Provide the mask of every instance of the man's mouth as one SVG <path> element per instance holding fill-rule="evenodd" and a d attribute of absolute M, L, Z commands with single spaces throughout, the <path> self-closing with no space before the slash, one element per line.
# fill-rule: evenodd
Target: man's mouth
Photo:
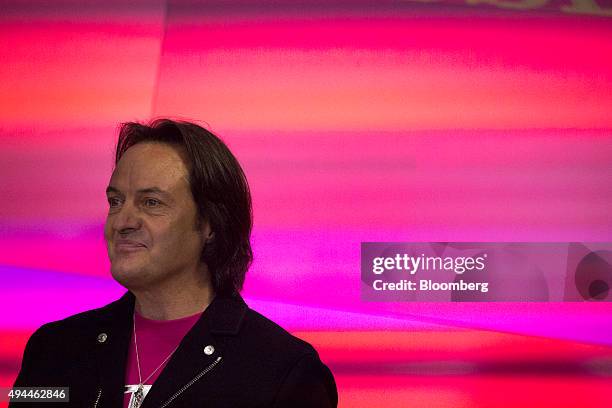
<path fill-rule="evenodd" d="M 128 240 L 120 240 L 114 243 L 114 247 L 116 252 L 130 253 L 145 249 L 147 249 L 145 245 L 136 241 Z"/>

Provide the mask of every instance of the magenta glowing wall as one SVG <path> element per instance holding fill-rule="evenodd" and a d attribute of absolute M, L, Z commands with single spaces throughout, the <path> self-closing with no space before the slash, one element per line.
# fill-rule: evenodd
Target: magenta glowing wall
<path fill-rule="evenodd" d="M 163 116 L 200 120 L 227 142 L 243 165 L 253 190 L 255 223 L 253 238 L 255 260 L 243 293 L 250 305 L 314 344 L 337 377 L 341 407 L 486 407 L 598 407 L 612 404 L 612 303 L 371 304 L 360 302 L 359 242 L 364 241 L 612 241 L 612 8 L 602 2 L 481 1 L 293 2 L 154 1 L 137 3 L 9 1 L 0 15 L 0 135 L 1 143 L 0 216 L 0 387 L 13 384 L 26 338 L 41 324 L 110 302 L 123 292 L 110 278 L 102 233 L 106 209 L 104 192 L 111 170 L 117 123 Z"/>

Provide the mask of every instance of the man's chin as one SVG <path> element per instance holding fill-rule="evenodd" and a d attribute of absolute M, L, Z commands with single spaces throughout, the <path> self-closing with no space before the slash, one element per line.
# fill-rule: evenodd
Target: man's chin
<path fill-rule="evenodd" d="M 147 286 L 148 278 L 148 274 L 141 269 L 134 268 L 111 267 L 111 274 L 114 280 L 127 289 L 132 290 Z"/>

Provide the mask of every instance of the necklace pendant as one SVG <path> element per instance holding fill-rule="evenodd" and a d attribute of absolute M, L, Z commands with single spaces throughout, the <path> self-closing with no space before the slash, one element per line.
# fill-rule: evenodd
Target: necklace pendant
<path fill-rule="evenodd" d="M 145 398 L 153 385 L 148 385 L 140 383 L 138 384 L 126 385 L 126 389 L 125 394 L 131 394 L 130 399 L 128 403 L 128 408 L 140 408 L 143 403 Z"/>
<path fill-rule="evenodd" d="M 134 394 L 134 396 L 133 403 L 131 408 L 140 408 L 141 405 L 144 397 L 143 392 L 143 384 L 138 384 L 138 388 Z"/>

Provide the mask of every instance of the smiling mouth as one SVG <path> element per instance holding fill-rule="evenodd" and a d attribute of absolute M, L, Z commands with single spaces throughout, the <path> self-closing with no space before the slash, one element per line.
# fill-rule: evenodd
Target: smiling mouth
<path fill-rule="evenodd" d="M 133 243 L 118 243 L 114 245 L 116 252 L 123 253 L 128 253 L 137 252 L 137 251 L 146 249 L 145 245 Z"/>

